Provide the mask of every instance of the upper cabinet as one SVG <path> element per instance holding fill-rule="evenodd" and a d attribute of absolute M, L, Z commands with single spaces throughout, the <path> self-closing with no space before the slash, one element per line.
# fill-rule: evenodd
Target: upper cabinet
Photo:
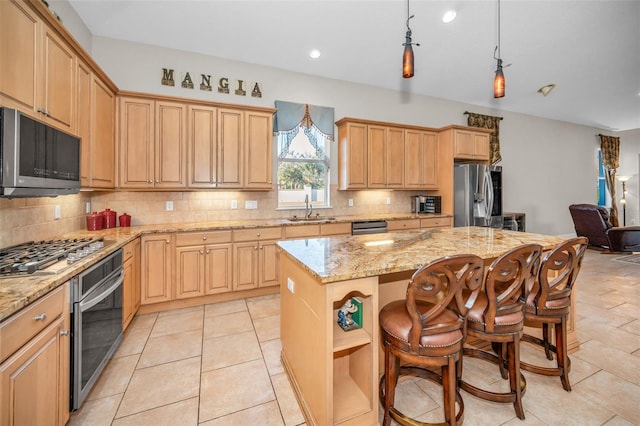
<path fill-rule="evenodd" d="M 245 133 L 245 158 L 244 187 L 248 189 L 262 189 L 271 190 L 273 178 L 273 125 L 273 112 L 246 111 L 244 119 Z"/>
<path fill-rule="evenodd" d="M 487 129 L 475 128 L 456 126 L 450 126 L 441 130 L 442 137 L 451 147 L 454 159 L 458 160 L 489 161 L 490 156 L 489 145 L 489 139 L 491 131 Z"/>
<path fill-rule="evenodd" d="M 114 92 L 97 76 L 92 72 L 90 67 L 82 61 L 78 61 L 77 74 L 77 103 L 78 107 L 77 122 L 77 132 L 81 140 L 81 186 L 88 188 L 115 188 L 115 114 L 116 108 Z"/>
<path fill-rule="evenodd" d="M 438 179 L 437 160 L 438 154 L 437 133 L 426 131 L 407 129 L 404 135 L 404 184 L 406 188 L 414 189 L 438 189 Z"/>
<path fill-rule="evenodd" d="M 400 125 L 348 118 L 337 121 L 339 142 L 338 172 L 339 190 L 368 189 L 387 189 L 438 190 L 437 167 L 437 137 L 434 129 Z"/>
<path fill-rule="evenodd" d="M 187 105 L 175 102 L 157 101 L 143 98 L 121 97 L 119 101 L 119 127 L 120 166 L 119 187 L 124 188 L 137 188 L 141 189 L 160 188 L 186 188 L 186 169 Z"/>
<path fill-rule="evenodd" d="M 0 101 L 2 105 L 16 108 L 64 131 L 75 133 L 76 77 L 76 64 L 77 58 L 72 48 L 25 3 L 16 0 L 0 1 L 0 57 L 6 58 L 0 62 Z"/>

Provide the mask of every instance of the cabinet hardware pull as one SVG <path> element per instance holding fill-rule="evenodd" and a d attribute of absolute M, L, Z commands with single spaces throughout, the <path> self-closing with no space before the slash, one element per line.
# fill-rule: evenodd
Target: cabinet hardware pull
<path fill-rule="evenodd" d="M 151 180 L 149 180 L 148 183 L 153 183 L 153 181 Z"/>
<path fill-rule="evenodd" d="M 204 254 L 203 250 L 198 251 L 201 253 L 199 254 Z"/>
<path fill-rule="evenodd" d="M 209 254 L 210 252 L 210 250 L 206 250 L 206 253 Z"/>
<path fill-rule="evenodd" d="M 41 313 L 43 314 L 36 315 L 34 318 L 35 321 L 43 321 L 45 320 L 47 316 L 46 313 Z"/>
<path fill-rule="evenodd" d="M 205 236 L 204 235 L 203 240 L 207 240 L 207 237 Z"/>
<path fill-rule="evenodd" d="M 257 245 L 255 248 L 254 246 L 254 250 L 258 250 L 258 249 Z"/>
<path fill-rule="evenodd" d="M 65 336 L 69 335 L 70 333 L 70 331 L 68 330 L 60 330 L 60 335 Z"/>
<path fill-rule="evenodd" d="M 261 237 L 259 236 L 261 235 L 258 231 L 257 236 L 257 237 Z"/>
<path fill-rule="evenodd" d="M 168 239 L 164 241 L 168 244 L 170 243 L 170 240 L 169 241 Z"/>
<path fill-rule="evenodd" d="M 260 246 L 260 250 L 263 250 L 264 247 L 262 246 Z"/>

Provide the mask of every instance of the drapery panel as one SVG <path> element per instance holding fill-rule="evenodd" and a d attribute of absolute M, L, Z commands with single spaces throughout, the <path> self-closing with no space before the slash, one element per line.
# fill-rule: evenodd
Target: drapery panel
<path fill-rule="evenodd" d="M 501 161 L 499 134 L 499 127 L 500 121 L 504 118 L 500 117 L 486 115 L 469 112 L 465 112 L 468 116 L 468 126 L 483 128 L 492 130 L 494 132 L 490 134 L 490 164 L 494 164 Z"/>
<path fill-rule="evenodd" d="M 619 149 L 620 139 L 619 137 L 607 136 L 599 134 L 603 163 L 605 170 L 605 183 L 611 197 L 612 201 L 610 220 L 613 226 L 619 226 L 618 212 L 617 208 L 616 191 L 616 172 L 619 165 Z"/>
<path fill-rule="evenodd" d="M 317 149 L 318 144 L 317 142 L 319 134 L 330 140 L 334 140 L 334 108 L 326 107 L 282 101 L 275 101 L 276 110 L 274 121 L 274 135 L 277 135 L 279 139 L 284 138 L 279 154 L 281 157 L 286 154 L 293 139 L 297 134 L 299 125 L 302 125 L 305 134 L 308 138 L 311 144 Z"/>

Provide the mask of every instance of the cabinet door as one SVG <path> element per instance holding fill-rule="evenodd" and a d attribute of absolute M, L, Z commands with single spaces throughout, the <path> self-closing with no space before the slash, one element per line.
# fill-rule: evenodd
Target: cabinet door
<path fill-rule="evenodd" d="M 272 147 L 273 145 L 273 126 L 271 113 L 262 113 L 251 111 L 245 112 L 245 130 L 246 146 L 245 150 L 246 156 L 244 187 L 252 189 L 272 189 L 273 171 L 272 165 L 273 151 Z"/>
<path fill-rule="evenodd" d="M 140 238 L 137 238 L 134 244 L 133 262 L 134 266 L 133 305 L 133 311 L 134 315 L 138 310 L 140 306 L 141 302 L 141 266 L 140 262 L 141 258 L 141 245 Z"/>
<path fill-rule="evenodd" d="M 233 259 L 234 263 L 233 284 L 233 290 L 243 290 L 257 288 L 258 284 L 258 242 L 246 242 L 242 243 L 234 243 L 234 255 Z"/>
<path fill-rule="evenodd" d="M 80 174 L 81 183 L 82 187 L 91 187 L 91 124 L 92 126 L 91 102 L 92 70 L 83 62 L 79 61 L 77 69 L 77 124 L 76 122 L 77 133 L 81 140 L 81 151 Z"/>
<path fill-rule="evenodd" d="M 205 250 L 204 246 L 189 246 L 187 247 L 180 247 L 176 248 L 176 299 L 180 299 L 204 295 L 205 285 Z"/>
<path fill-rule="evenodd" d="M 93 188 L 115 188 L 115 152 L 115 95 L 97 76 L 93 75 L 92 80 L 91 92 L 92 102 L 91 106 L 92 116 L 91 124 L 92 124 L 90 140 L 91 146 L 90 150 L 91 154 L 91 181 L 90 186 Z"/>
<path fill-rule="evenodd" d="M 488 134 L 480 133 L 476 133 L 474 136 L 474 151 L 475 155 L 478 160 L 483 160 L 490 161 L 490 138 Z"/>
<path fill-rule="evenodd" d="M 134 281 L 135 277 L 134 264 L 132 257 L 123 263 L 123 297 L 122 306 L 123 310 L 122 315 L 123 330 L 127 330 L 126 329 L 133 318 L 134 312 Z"/>
<path fill-rule="evenodd" d="M 259 245 L 259 257 L 258 261 L 259 273 L 259 282 L 258 287 L 278 286 L 278 273 L 277 250 L 276 241 L 262 241 Z"/>
<path fill-rule="evenodd" d="M 212 107 L 198 106 L 188 106 L 188 171 L 189 175 L 188 186 L 192 188 L 211 188 L 216 186 L 217 180 L 217 130 L 216 126 L 217 116 L 217 109 Z"/>
<path fill-rule="evenodd" d="M 72 50 L 51 30 L 43 25 L 44 38 L 43 43 L 43 61 L 44 67 L 41 78 L 44 82 L 44 88 L 42 92 L 45 99 L 42 100 L 46 121 L 68 132 L 74 132 L 75 122 L 76 83 L 75 79 L 76 63 L 76 57 Z"/>
<path fill-rule="evenodd" d="M 155 188 L 185 188 L 187 176 L 186 169 L 186 105 L 172 102 L 156 102 L 156 113 L 155 118 L 156 122 L 155 155 Z"/>
<path fill-rule="evenodd" d="M 385 186 L 388 188 L 404 188 L 404 129 L 394 128 L 388 128 L 387 131 L 385 155 L 386 163 L 386 179 Z"/>
<path fill-rule="evenodd" d="M 154 176 L 154 133 L 155 129 L 154 122 L 154 101 L 122 97 L 119 102 L 119 129 L 119 144 L 120 150 L 119 171 L 119 186 L 123 188 L 152 188 Z"/>
<path fill-rule="evenodd" d="M 347 123 L 342 125 L 338 128 L 339 142 L 338 170 L 339 178 L 339 189 L 343 190 L 350 189 L 365 189 L 367 186 L 367 166 L 368 162 L 367 153 L 367 125 L 358 123 Z"/>
<path fill-rule="evenodd" d="M 372 188 L 385 188 L 387 179 L 386 172 L 386 168 L 387 158 L 386 160 L 387 131 L 386 127 L 369 125 L 367 133 L 368 145 L 368 164 L 367 177 L 368 175 L 367 187 Z"/>
<path fill-rule="evenodd" d="M 141 277 L 141 285 L 142 289 L 141 300 L 141 305 L 168 301 L 172 300 L 171 288 L 172 266 L 172 260 L 173 256 L 172 247 L 172 236 L 169 234 L 156 234 L 158 235 L 147 236 L 142 238 Z"/>
<path fill-rule="evenodd" d="M 454 156 L 457 158 L 462 158 L 473 159 L 475 155 L 474 140 L 474 134 L 468 131 L 459 130 L 455 130 L 454 135 Z"/>
<path fill-rule="evenodd" d="M 218 187 L 223 188 L 241 188 L 243 185 L 243 148 L 244 128 L 243 123 L 244 113 L 239 110 L 219 108 L 218 111 L 218 127 L 217 131 L 218 149 Z"/>
<path fill-rule="evenodd" d="M 41 21 L 33 11 L 23 2 L 12 0 L 2 0 L 0 4 L 0 59 L 0 105 L 17 108 L 34 115 L 38 107 L 37 100 L 37 93 L 38 71 L 40 55 L 40 36 Z"/>
<path fill-rule="evenodd" d="M 64 372 L 68 372 L 69 368 L 61 370 L 61 359 L 66 357 L 61 352 L 63 344 L 70 345 L 69 339 L 64 339 L 60 335 L 65 319 L 61 316 L 27 344 L 19 351 L 0 365 L 0 425 L 56 425 L 65 417 L 60 403 L 62 390 L 61 381 L 68 381 L 68 377 L 60 377 Z M 68 398 L 66 409 L 68 416 Z"/>
<path fill-rule="evenodd" d="M 205 281 L 206 285 L 205 294 L 216 294 L 231 291 L 233 282 L 232 271 L 232 244 L 217 244 L 215 245 L 209 245 L 205 246 L 205 253 L 206 257 L 205 268 Z"/>
<path fill-rule="evenodd" d="M 438 189 L 438 169 L 437 165 L 438 151 L 437 134 L 433 133 L 423 132 L 421 164 L 422 176 L 421 186 L 425 189 Z"/>

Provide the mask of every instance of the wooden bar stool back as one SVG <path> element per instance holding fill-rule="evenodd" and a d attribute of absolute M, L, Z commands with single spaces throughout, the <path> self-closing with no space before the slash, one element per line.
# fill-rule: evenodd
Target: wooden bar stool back
<path fill-rule="evenodd" d="M 410 375 L 425 378 L 443 385 L 444 416 L 447 424 L 454 425 L 462 421 L 464 405 L 457 389 L 456 364 L 463 348 L 465 319 L 447 307 L 451 305 L 464 314 L 473 304 L 482 284 L 484 264 L 480 257 L 472 255 L 457 255 L 436 260 L 416 271 L 409 282 L 405 300 L 393 301 L 382 308 L 379 315 L 382 342 L 384 346 L 384 374 L 381 379 L 380 399 L 384 407 L 384 425 L 389 426 L 391 418 L 403 425 L 417 425 L 424 424 L 408 417 L 394 407 L 395 390 L 399 375 Z M 433 367 L 440 368 L 440 374 L 429 371 Z M 456 399 L 459 405 L 457 416 L 455 407 Z M 468 290 L 463 298 L 463 288 Z"/>
<path fill-rule="evenodd" d="M 527 244 L 508 251 L 493 261 L 487 271 L 483 290 L 467 314 L 467 337 L 475 337 L 480 340 L 491 342 L 498 352 L 499 356 L 477 348 L 465 346 L 462 359 L 458 366 L 459 387 L 473 395 L 489 401 L 504 403 L 513 403 L 516 414 L 522 420 L 525 416 L 521 400 L 526 388 L 526 382 L 520 373 L 519 353 L 520 341 L 524 326 L 523 302 L 521 298 L 524 287 L 531 286 L 539 270 L 542 247 L 537 244 Z M 481 389 L 461 379 L 464 357 L 472 357 L 487 360 L 498 365 L 503 378 L 509 378 L 511 392 L 499 393 Z M 504 366 L 504 357 L 508 360 L 508 370 Z"/>
<path fill-rule="evenodd" d="M 563 387 L 566 391 L 572 391 L 569 380 L 570 360 L 567 354 L 567 321 L 570 311 L 572 290 L 575 284 L 588 243 L 588 239 L 584 237 L 570 239 L 558 245 L 544 256 L 542 260 L 538 277 L 526 294 L 525 311 L 525 322 L 529 325 L 541 327 L 542 331 L 542 339 L 528 334 L 523 334 L 522 341 L 535 344 L 544 347 L 547 358 L 553 360 L 552 352 L 556 354 L 556 361 L 557 367 L 544 367 L 522 362 L 520 367 L 526 371 L 549 376 L 560 376 Z M 555 345 L 552 344 L 551 325 L 555 327 Z"/>

